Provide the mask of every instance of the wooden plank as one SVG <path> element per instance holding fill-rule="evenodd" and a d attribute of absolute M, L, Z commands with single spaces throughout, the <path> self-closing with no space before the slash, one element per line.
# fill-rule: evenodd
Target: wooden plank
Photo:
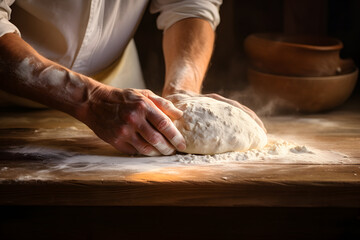
<path fill-rule="evenodd" d="M 350 183 L 332 182 L 325 183 L 321 182 L 291 182 L 287 181 L 279 182 L 265 182 L 249 181 L 237 183 L 196 182 L 134 183 L 130 182 L 92 181 L 34 182 L 3 182 L 0 186 L 1 198 L 0 205 L 46 205 L 99 206 L 225 206 L 294 207 L 360 207 L 359 182 Z"/>
<path fill-rule="evenodd" d="M 176 161 L 176 157 L 144 158 L 124 157 L 96 137 L 86 126 L 64 114 L 56 111 L 14 112 L 0 113 L 0 205 L 30 205 L 127 206 L 243 206 L 314 207 L 360 207 L 360 116 L 359 111 L 340 110 L 331 113 L 301 116 L 283 116 L 266 118 L 265 123 L 270 133 L 282 138 L 299 142 L 318 149 L 338 151 L 347 156 L 343 159 L 318 162 L 293 162 L 275 158 L 264 161 L 244 161 L 207 164 L 183 164 Z"/>

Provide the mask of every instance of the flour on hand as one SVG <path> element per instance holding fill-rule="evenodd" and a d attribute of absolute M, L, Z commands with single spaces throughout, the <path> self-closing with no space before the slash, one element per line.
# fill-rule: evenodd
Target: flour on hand
<path fill-rule="evenodd" d="M 267 136 L 263 129 L 247 113 L 240 109 L 227 103 L 207 97 L 199 96 L 186 96 L 180 98 L 175 104 L 179 109 L 183 111 L 183 117 L 178 120 L 174 121 L 175 126 L 177 127 L 184 137 L 187 145 L 185 152 L 195 154 L 214 154 L 235 151 L 245 151 L 251 149 L 256 149 L 263 148 L 267 143 Z"/>

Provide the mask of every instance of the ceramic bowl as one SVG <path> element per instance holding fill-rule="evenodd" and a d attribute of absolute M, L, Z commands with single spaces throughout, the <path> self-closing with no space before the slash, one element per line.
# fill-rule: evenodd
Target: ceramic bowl
<path fill-rule="evenodd" d="M 302 112 L 317 112 L 331 109 L 340 105 L 346 101 L 351 94 L 356 84 L 358 73 L 358 69 L 354 66 L 353 69 L 347 73 L 334 76 L 318 77 L 305 77 L 287 76 L 264 73 L 258 71 L 250 68 L 248 70 L 248 79 L 251 85 L 258 94 L 263 97 L 269 99 L 281 99 L 288 104 L 287 106 Z"/>
<path fill-rule="evenodd" d="M 280 34 L 270 33 L 259 33 L 250 35 L 246 38 L 244 43 L 245 51 L 252 67 L 257 70 L 266 73 L 290 76 L 307 76 L 311 77 L 318 76 L 331 76 L 345 73 L 344 70 L 353 64 L 352 60 L 343 60 L 339 57 L 339 53 L 343 46 L 342 42 L 334 38 L 314 36 L 300 36 Z"/>

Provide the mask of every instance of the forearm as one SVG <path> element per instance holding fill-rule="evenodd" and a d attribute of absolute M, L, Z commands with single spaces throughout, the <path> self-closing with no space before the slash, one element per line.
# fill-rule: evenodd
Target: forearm
<path fill-rule="evenodd" d="M 65 112 L 77 118 L 81 116 L 81 107 L 88 99 L 89 93 L 97 86 L 97 82 L 80 74 L 74 72 L 45 58 L 39 54 L 29 45 L 16 34 L 7 34 L 0 38 L 0 88 L 12 94 L 30 99 L 51 107 Z"/>
<path fill-rule="evenodd" d="M 166 96 L 180 90 L 184 90 L 193 92 L 200 93 L 203 80 L 206 73 L 213 49 L 215 34 L 210 24 L 205 20 L 197 18 L 188 18 L 176 23 L 164 32 L 163 45 L 166 69 L 165 83 L 163 91 L 163 96 Z"/>
<path fill-rule="evenodd" d="M 132 154 L 138 153 L 151 156 L 162 154 L 166 155 L 173 154 L 175 149 L 184 150 L 186 146 L 185 141 L 170 119 L 178 119 L 183 114 L 169 101 L 157 96 L 149 90 L 123 89 L 115 88 L 99 83 L 92 79 L 72 71 L 45 58 L 40 55 L 16 34 L 7 34 L 0 38 L 0 89 L 38 102 L 67 113 L 88 125 L 94 132 L 99 137 L 110 144 L 123 153 Z"/>

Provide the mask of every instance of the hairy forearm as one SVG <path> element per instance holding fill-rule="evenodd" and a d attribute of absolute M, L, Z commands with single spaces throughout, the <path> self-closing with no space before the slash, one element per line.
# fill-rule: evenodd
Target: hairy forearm
<path fill-rule="evenodd" d="M 175 92 L 182 90 L 200 93 L 203 80 L 206 73 L 213 49 L 215 33 L 208 22 L 204 20 L 196 18 L 188 18 L 176 23 L 164 32 L 163 41 L 163 46 L 166 68 L 165 84 L 163 91 L 163 96 L 166 96 Z"/>
<path fill-rule="evenodd" d="M 148 156 L 173 154 L 175 150 L 184 150 L 186 146 L 184 139 L 171 120 L 179 119 L 182 114 L 171 102 L 156 95 L 148 90 L 126 89 L 115 88 L 99 83 L 92 79 L 72 71 L 41 56 L 16 34 L 7 34 L 0 38 L 0 89 L 38 102 L 67 113 L 81 121 L 91 128 L 97 136 L 110 144 L 123 153 L 132 154 L 140 153 Z"/>
<path fill-rule="evenodd" d="M 39 54 L 29 45 L 16 34 L 7 34 L 0 38 L 0 88 L 3 90 L 18 96 L 27 98 L 38 102 L 48 106 L 65 112 L 75 117 L 79 118 L 81 114 L 80 110 L 82 105 L 87 101 L 89 92 L 98 84 L 93 80 L 82 75 L 74 72 L 45 58 Z"/>

